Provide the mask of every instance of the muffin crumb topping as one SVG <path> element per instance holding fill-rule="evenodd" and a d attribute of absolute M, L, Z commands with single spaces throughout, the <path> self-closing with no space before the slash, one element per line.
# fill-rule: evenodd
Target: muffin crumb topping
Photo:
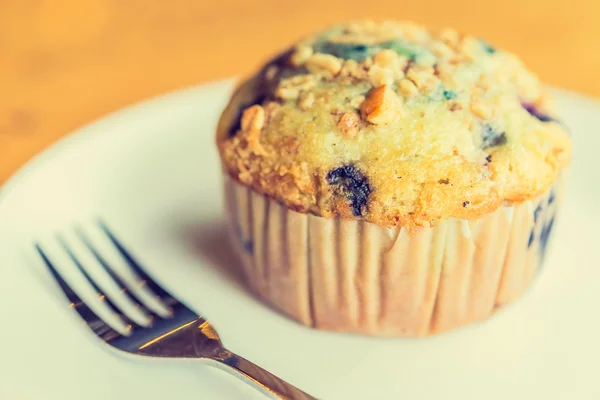
<path fill-rule="evenodd" d="M 540 195 L 552 185 L 570 158 L 571 144 L 568 133 L 555 114 L 552 102 L 536 75 L 530 72 L 516 56 L 485 41 L 452 29 L 432 30 L 413 22 L 381 21 L 350 21 L 306 38 L 268 63 L 261 71 L 238 88 L 219 123 L 217 140 L 224 168 L 235 179 L 295 210 L 328 217 L 359 218 L 382 225 L 427 226 L 442 218 L 477 218 L 508 203 L 520 203 Z"/>
<path fill-rule="evenodd" d="M 379 125 L 384 125 L 392 123 L 401 114 L 401 103 L 400 99 L 395 92 L 390 89 L 388 85 L 383 85 L 376 88 L 372 89 L 360 106 L 360 110 L 362 117 L 372 124 Z"/>
<path fill-rule="evenodd" d="M 356 113 L 350 112 L 345 112 L 340 118 L 337 126 L 340 130 L 345 138 L 351 138 L 355 137 L 358 132 L 359 125 L 360 121 L 360 117 Z"/>
<path fill-rule="evenodd" d="M 241 128 L 243 132 L 258 132 L 263 128 L 265 119 L 265 115 L 263 107 L 259 105 L 253 105 L 244 111 L 241 122 Z"/>
<path fill-rule="evenodd" d="M 331 55 L 318 53 L 311 56 L 306 62 L 306 67 L 310 72 L 318 74 L 323 74 L 330 79 L 336 76 L 340 71 L 342 67 L 342 61 Z"/>

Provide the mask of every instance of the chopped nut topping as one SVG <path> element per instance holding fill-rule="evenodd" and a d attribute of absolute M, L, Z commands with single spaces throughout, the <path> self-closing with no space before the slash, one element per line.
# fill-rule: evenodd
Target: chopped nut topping
<path fill-rule="evenodd" d="M 394 81 L 394 75 L 392 70 L 385 68 L 380 67 L 377 65 L 373 65 L 369 70 L 368 75 L 371 83 L 374 87 L 378 87 L 384 85 L 391 85 Z"/>
<path fill-rule="evenodd" d="M 299 108 L 305 111 L 310 109 L 313 105 L 315 100 L 315 95 L 311 92 L 302 92 L 299 97 L 298 100 L 298 104 Z"/>
<path fill-rule="evenodd" d="M 459 44 L 459 51 L 465 56 L 467 60 L 472 61 L 476 59 L 478 52 L 482 52 L 482 47 L 479 41 L 475 38 L 471 36 L 463 37 Z"/>
<path fill-rule="evenodd" d="M 312 75 L 298 75 L 287 79 L 282 80 L 279 85 L 275 92 L 275 96 L 284 100 L 289 100 L 298 98 L 301 91 L 311 89 L 316 83 L 316 77 Z"/>
<path fill-rule="evenodd" d="M 390 70 L 393 74 L 394 79 L 397 80 L 403 78 L 404 74 L 404 69 L 408 62 L 407 58 L 399 55 L 394 51 L 386 49 L 377 53 L 373 58 L 374 66 L 370 68 L 374 68 L 376 66 Z"/>
<path fill-rule="evenodd" d="M 409 69 L 406 74 L 407 78 L 414 82 L 414 83 L 421 91 L 427 92 L 433 90 L 440 80 L 435 76 L 433 67 L 428 67 L 416 65 L 412 65 Z"/>
<path fill-rule="evenodd" d="M 241 127 L 242 131 L 246 132 L 255 131 L 259 131 L 263 128 L 265 120 L 265 113 L 263 107 L 259 105 L 254 105 L 244 110 L 241 121 Z"/>
<path fill-rule="evenodd" d="M 352 77 L 358 79 L 366 79 L 368 75 L 366 70 L 354 60 L 346 60 L 343 65 L 339 75 L 343 77 Z"/>
<path fill-rule="evenodd" d="M 342 61 L 333 55 L 327 54 L 318 53 L 311 56 L 306 62 L 306 66 L 308 70 L 312 73 L 323 73 L 330 78 L 332 78 L 337 75 L 340 71 L 342 67 Z"/>
<path fill-rule="evenodd" d="M 419 93 L 419 91 L 417 87 L 411 80 L 407 79 L 402 79 L 399 83 L 399 88 L 402 94 L 403 94 L 408 97 L 413 96 Z"/>
<path fill-rule="evenodd" d="M 269 102 L 263 106 L 265 114 L 265 125 L 267 125 L 272 118 L 273 118 L 277 111 L 281 108 L 280 104 L 274 101 Z"/>
<path fill-rule="evenodd" d="M 290 56 L 290 63 L 295 67 L 299 67 L 305 64 L 308 59 L 313 55 L 313 51 L 312 47 L 302 45 L 296 48 L 295 52 Z"/>
<path fill-rule="evenodd" d="M 455 47 L 458 43 L 460 39 L 460 35 L 459 32 L 453 29 L 444 29 L 440 34 L 440 39 L 444 42 L 451 47 Z"/>
<path fill-rule="evenodd" d="M 346 112 L 341 117 L 338 122 L 337 127 L 341 130 L 344 137 L 347 138 L 351 138 L 355 137 L 358 132 L 358 128 L 360 120 L 360 117 L 356 113 Z"/>
<path fill-rule="evenodd" d="M 261 131 L 265 122 L 265 113 L 263 107 L 259 105 L 253 105 L 244 111 L 241 121 L 241 130 L 246 133 L 248 145 L 253 153 L 261 155 L 266 155 L 267 153 L 260 142 Z"/>
<path fill-rule="evenodd" d="M 384 125 L 393 122 L 400 113 L 402 104 L 400 98 L 386 84 L 372 90 L 360 106 L 360 111 L 363 118 L 372 123 L 378 125 Z"/>
<path fill-rule="evenodd" d="M 288 100 L 297 99 L 300 93 L 300 89 L 296 88 L 289 88 L 281 87 L 281 86 L 276 89 L 275 94 L 276 97 L 283 100 Z"/>
<path fill-rule="evenodd" d="M 388 49 L 385 49 L 374 55 L 373 60 L 375 64 L 383 68 L 390 68 L 390 69 L 394 68 L 399 61 L 399 57 L 396 52 Z"/>
<path fill-rule="evenodd" d="M 446 44 L 445 43 L 436 41 L 437 42 L 433 42 L 432 47 L 432 51 L 434 55 L 440 58 L 445 59 L 443 58 L 448 58 L 454 53 L 452 49 Z"/>

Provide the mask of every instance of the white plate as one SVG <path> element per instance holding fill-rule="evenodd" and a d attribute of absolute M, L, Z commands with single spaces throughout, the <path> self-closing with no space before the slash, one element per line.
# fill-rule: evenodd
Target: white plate
<path fill-rule="evenodd" d="M 379 339 L 314 331 L 296 324 L 254 300 L 227 271 L 234 263 L 224 234 L 218 161 L 213 136 L 216 119 L 231 89 L 230 80 L 179 92 L 132 107 L 84 128 L 34 159 L 4 187 L 0 206 L 0 398 L 57 400 L 80 399 L 218 399 L 263 398 L 240 382 L 210 367 L 191 362 L 151 361 L 111 353 L 81 327 L 77 316 L 65 309 L 33 251 L 32 242 L 76 221 L 88 221 L 100 213 L 160 281 L 194 308 L 204 313 L 217 326 L 226 346 L 323 399 L 591 399 L 600 397 L 600 386 L 596 384 L 600 345 L 600 284 L 600 266 L 596 230 L 600 225 L 600 171 L 596 164 L 600 147 L 600 103 L 559 91 L 561 111 L 575 138 L 575 160 L 571 169 L 567 196 L 543 274 L 523 299 L 487 321 L 443 335 L 423 340 Z"/>

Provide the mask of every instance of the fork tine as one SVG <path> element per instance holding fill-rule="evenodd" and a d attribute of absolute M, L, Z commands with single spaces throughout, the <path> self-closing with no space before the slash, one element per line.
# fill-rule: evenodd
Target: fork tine
<path fill-rule="evenodd" d="M 100 228 L 113 244 L 118 251 L 127 262 L 136 275 L 141 279 L 141 281 L 165 303 L 170 306 L 181 304 L 178 300 L 169 293 L 149 277 L 131 254 L 116 237 L 108 227 L 102 220 L 98 220 L 98 224 Z"/>
<path fill-rule="evenodd" d="M 66 241 L 61 235 L 57 235 L 57 239 L 70 258 L 95 291 L 103 303 L 105 303 L 111 311 L 115 314 L 127 325 L 131 328 L 140 328 L 140 326 L 135 323 L 116 307 L 112 301 L 106 296 L 100 287 L 96 284 L 92 278 L 85 269 Z"/>
<path fill-rule="evenodd" d="M 33 244 L 41 258 L 55 280 L 71 304 L 69 306 L 77 311 L 77 312 L 94 333 L 104 339 L 105 336 L 115 337 L 122 336 L 102 320 L 89 308 L 69 286 L 56 269 L 46 254 L 38 243 Z"/>
<path fill-rule="evenodd" d="M 129 289 L 123 279 L 114 272 L 113 269 L 92 243 L 87 235 L 80 227 L 76 227 L 75 231 L 83 243 L 92 254 L 107 273 L 114 281 L 117 285 L 121 293 L 140 310 L 148 315 L 151 320 L 155 318 L 156 314 L 151 310 L 143 305 L 138 293 Z"/>

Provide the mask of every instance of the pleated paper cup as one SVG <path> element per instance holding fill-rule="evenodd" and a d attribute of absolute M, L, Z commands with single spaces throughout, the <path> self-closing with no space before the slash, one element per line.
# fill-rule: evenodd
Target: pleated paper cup
<path fill-rule="evenodd" d="M 293 211 L 241 184 L 224 173 L 226 205 L 230 235 L 234 246 L 241 258 L 246 283 L 260 299 L 303 324 L 319 329 L 359 333 L 380 336 L 425 336 L 449 330 L 490 316 L 501 306 L 518 298 L 529 286 L 542 264 L 549 235 L 552 229 L 560 188 L 556 185 L 540 198 L 517 205 L 508 205 L 478 220 L 449 219 L 440 221 L 430 228 L 421 228 L 410 233 L 402 227 L 387 228 L 363 221 L 328 218 Z"/>

